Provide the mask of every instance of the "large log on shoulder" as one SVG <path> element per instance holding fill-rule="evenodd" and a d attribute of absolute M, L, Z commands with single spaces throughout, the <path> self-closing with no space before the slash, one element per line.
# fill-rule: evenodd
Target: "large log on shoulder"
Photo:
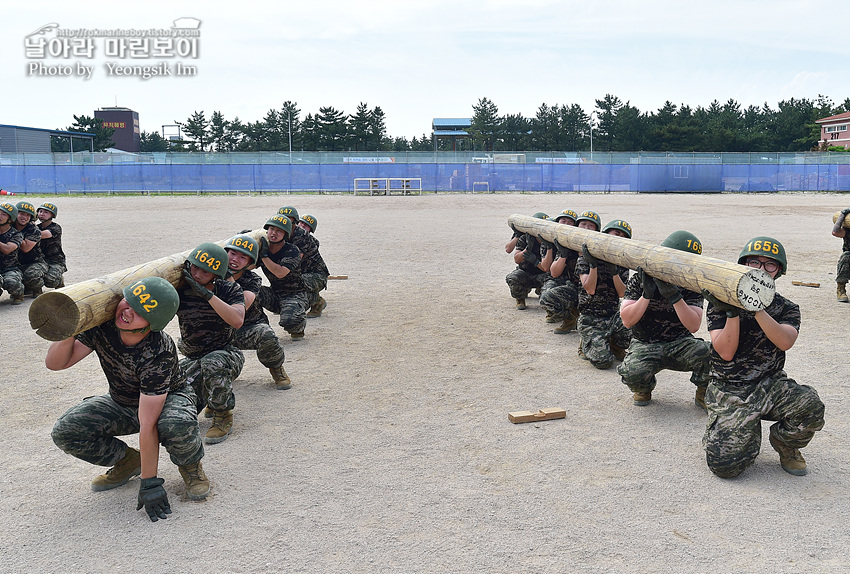
<path fill-rule="evenodd" d="M 591 255 L 608 262 L 632 269 L 639 267 L 652 276 L 686 289 L 698 292 L 705 289 L 724 302 L 751 311 L 756 311 L 766 308 L 773 300 L 775 289 L 773 278 L 763 270 L 687 252 L 633 239 L 628 239 L 522 215 L 514 214 L 507 221 L 519 231 L 542 237 L 551 242 L 557 241 L 563 246 L 581 253 L 582 245 L 586 244 Z"/>
<path fill-rule="evenodd" d="M 106 275 L 102 277 L 81 282 L 52 291 L 44 293 L 34 300 L 29 310 L 29 320 L 31 326 L 39 336 L 51 341 L 60 341 L 113 319 L 116 307 L 123 297 L 123 288 L 144 277 L 157 276 L 164 278 L 177 288 L 183 285 L 182 267 L 191 250 L 188 250 Z M 261 229 L 248 233 L 257 240 L 266 233 Z M 216 243 L 223 246 L 227 239 Z"/>

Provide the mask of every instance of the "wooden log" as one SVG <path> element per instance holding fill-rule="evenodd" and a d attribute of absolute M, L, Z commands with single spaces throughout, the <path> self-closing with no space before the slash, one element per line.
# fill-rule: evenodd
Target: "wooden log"
<path fill-rule="evenodd" d="M 509 412 L 508 415 L 509 421 L 515 424 L 538 421 L 558 419 L 566 417 L 566 411 L 562 408 L 544 408 L 535 413 L 530 411 L 521 411 Z"/>
<path fill-rule="evenodd" d="M 850 216 L 849 216 L 845 218 L 845 219 L 842 226 L 845 228 L 850 228 Z M 841 215 L 841 211 L 838 211 L 833 214 L 833 223 L 836 223 Z"/>
<path fill-rule="evenodd" d="M 587 244 L 589 252 L 595 257 L 630 269 L 642 268 L 650 275 L 682 288 L 697 292 L 706 289 L 721 301 L 751 311 L 756 311 L 766 308 L 773 300 L 775 289 L 773 278 L 763 270 L 632 239 L 628 239 L 522 215 L 510 215 L 508 222 L 519 231 L 541 236 L 548 241 L 555 242 L 581 253 L 583 244 Z"/>
<path fill-rule="evenodd" d="M 144 277 L 157 276 L 164 278 L 177 288 L 183 285 L 182 267 L 191 250 L 189 250 L 115 272 L 102 277 L 81 282 L 42 294 L 34 300 L 29 309 L 29 323 L 39 336 L 50 341 L 60 341 L 113 319 L 116 307 L 123 297 L 123 288 Z M 265 236 L 265 231 L 261 229 L 247 233 L 256 239 Z M 225 240 L 216 243 L 221 246 L 225 245 Z"/>
<path fill-rule="evenodd" d="M 803 286 L 808 287 L 819 288 L 821 283 L 817 282 L 805 282 L 796 280 L 792 280 L 792 285 L 797 286 Z"/>
<path fill-rule="evenodd" d="M 330 275 L 329 277 L 328 275 L 328 280 L 347 280 L 349 276 L 345 275 Z"/>

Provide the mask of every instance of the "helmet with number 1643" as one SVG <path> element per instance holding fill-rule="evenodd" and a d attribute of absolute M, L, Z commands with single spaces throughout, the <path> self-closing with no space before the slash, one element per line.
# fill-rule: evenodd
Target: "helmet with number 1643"
<path fill-rule="evenodd" d="M 221 278 L 225 278 L 228 268 L 228 257 L 226 252 L 223 248 L 216 244 L 207 242 L 200 245 L 189 253 L 187 260 L 199 268 Z"/>
<path fill-rule="evenodd" d="M 782 244 L 775 239 L 765 236 L 761 236 L 752 239 L 746 243 L 739 256 L 738 263 L 743 265 L 746 257 L 753 256 L 763 256 L 777 261 L 780 265 L 780 269 L 776 276 L 777 279 L 787 271 L 787 260 L 785 250 Z"/>
<path fill-rule="evenodd" d="M 123 289 L 123 296 L 136 313 L 149 322 L 151 331 L 162 331 L 175 315 L 179 306 L 179 296 L 175 288 L 166 279 L 159 277 L 147 277 L 128 286 Z"/>

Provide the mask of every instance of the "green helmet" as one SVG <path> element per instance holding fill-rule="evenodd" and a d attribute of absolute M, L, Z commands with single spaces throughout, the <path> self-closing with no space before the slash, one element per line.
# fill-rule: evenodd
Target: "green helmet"
<path fill-rule="evenodd" d="M 285 231 L 287 239 L 291 237 L 293 228 L 292 222 L 287 215 L 278 214 L 269 219 L 263 228 L 267 230 L 271 225 Z"/>
<path fill-rule="evenodd" d="M 43 202 L 38 208 L 38 210 L 44 209 L 52 213 L 53 218 L 56 218 L 58 215 L 58 209 L 56 205 L 52 203 L 48 202 Z"/>
<path fill-rule="evenodd" d="M 224 247 L 225 251 L 230 250 L 241 252 L 251 257 L 255 265 L 257 261 L 259 248 L 259 244 L 251 236 L 242 234 L 241 235 L 237 235 L 228 240 Z"/>
<path fill-rule="evenodd" d="M 33 204 L 25 201 L 20 201 L 16 206 L 20 214 L 22 212 L 30 214 L 34 219 L 36 216 L 36 210 Z"/>
<path fill-rule="evenodd" d="M 179 296 L 175 288 L 166 280 L 160 277 L 146 277 L 123 289 L 123 296 L 138 315 L 146 319 L 150 324 L 150 331 L 162 331 L 175 315 L 179 306 Z"/>
<path fill-rule="evenodd" d="M 669 235 L 662 243 L 662 246 L 690 253 L 702 254 L 702 245 L 699 239 L 690 232 L 682 230 L 678 230 Z"/>
<path fill-rule="evenodd" d="M 9 223 L 13 223 L 17 218 L 18 210 L 16 206 L 10 203 L 7 202 L 0 204 L 0 211 L 4 212 L 9 215 L 10 218 Z"/>
<path fill-rule="evenodd" d="M 780 270 L 776 277 L 777 278 L 784 274 L 787 270 L 787 260 L 784 248 L 780 242 L 772 238 L 764 236 L 760 236 L 750 240 L 744 247 L 741 252 L 738 259 L 738 264 L 743 264 L 743 260 L 749 256 L 762 256 L 767 257 L 776 261 L 780 264 Z"/>
<path fill-rule="evenodd" d="M 576 220 L 576 224 L 582 221 L 588 221 L 593 222 L 596 226 L 596 230 L 599 231 L 601 227 L 601 218 L 596 212 L 588 210 L 581 213 Z"/>
<path fill-rule="evenodd" d="M 577 217 L 578 219 L 578 214 L 574 211 L 569 209 L 565 209 L 556 216 L 554 217 L 554 221 L 559 222 L 559 220 L 563 218 L 567 218 L 572 219 L 575 224 Z"/>
<path fill-rule="evenodd" d="M 602 230 L 603 234 L 609 230 L 616 229 L 621 231 L 625 233 L 628 239 L 632 237 L 632 230 L 630 225 L 626 221 L 620 220 L 615 220 L 608 223 Z"/>
<path fill-rule="evenodd" d="M 188 261 L 201 269 L 221 278 L 225 278 L 228 267 L 228 257 L 226 252 L 223 248 L 216 244 L 207 242 L 200 245 L 190 253 L 187 259 Z"/>
<path fill-rule="evenodd" d="M 301 217 L 299 221 L 303 222 L 311 228 L 311 232 L 315 233 L 317 225 L 317 220 L 313 215 L 306 214 Z"/>
<path fill-rule="evenodd" d="M 536 212 L 532 217 L 545 220 L 549 218 L 547 214 L 542 212 Z"/>
<path fill-rule="evenodd" d="M 296 208 L 292 206 L 284 206 L 279 209 L 278 212 L 279 215 L 285 215 L 290 218 L 292 218 L 293 222 L 297 222 L 299 218 L 298 212 Z"/>

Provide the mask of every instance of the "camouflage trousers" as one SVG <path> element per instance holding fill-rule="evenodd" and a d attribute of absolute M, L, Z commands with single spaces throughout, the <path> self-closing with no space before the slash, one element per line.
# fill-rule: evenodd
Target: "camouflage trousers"
<path fill-rule="evenodd" d="M 266 368 L 276 368 L 283 364 L 285 357 L 283 347 L 273 328 L 267 323 L 260 322 L 249 325 L 244 325 L 236 332 L 234 344 L 241 350 L 256 350 L 258 359 Z"/>
<path fill-rule="evenodd" d="M 47 263 L 44 260 L 32 263 L 20 265 L 23 278 L 23 283 L 26 289 L 31 290 L 40 289 L 45 285 L 44 280 L 44 275 L 48 269 Z"/>
<path fill-rule="evenodd" d="M 633 338 L 623 361 L 617 368 L 623 383 L 633 392 L 645 392 L 653 390 L 657 384 L 655 374 L 665 369 L 680 371 L 692 371 L 691 382 L 698 387 L 707 387 L 709 380 L 709 359 L 711 351 L 710 343 L 696 337 L 686 337 L 670 342 L 646 343 Z"/>
<path fill-rule="evenodd" d="M 19 298 L 23 297 L 24 291 L 24 285 L 21 272 L 17 267 L 0 272 L 0 293 L 1 295 L 4 288 L 9 293 L 12 298 Z"/>
<path fill-rule="evenodd" d="M 581 314 L 578 319 L 577 326 L 581 338 L 580 349 L 588 360 L 598 369 L 606 369 L 612 366 L 616 359 L 611 349 L 612 344 L 617 346 L 624 350 L 628 348 L 631 340 L 631 331 L 623 326 L 619 312 L 609 317 L 603 317 Z"/>
<path fill-rule="evenodd" d="M 574 283 L 568 282 L 563 285 L 552 284 L 555 282 L 549 279 L 544 285 L 539 301 L 540 306 L 546 310 L 547 314 L 559 320 L 567 319 L 571 314 L 571 310 L 576 308 L 578 301 L 578 289 Z"/>
<path fill-rule="evenodd" d="M 759 453 L 762 441 L 761 419 L 776 421 L 770 428 L 770 434 L 790 447 L 799 449 L 805 447 L 813 437 L 814 433 L 824 427 L 824 406 L 814 388 L 798 384 L 781 370 L 777 375 L 766 378 L 753 387 L 738 387 L 724 386 L 716 379 L 709 384 L 705 399 L 708 412 L 708 422 L 703 440 L 708 466 L 716 475 L 726 478 L 737 476 L 753 463 Z"/>
<path fill-rule="evenodd" d="M 228 346 L 223 349 L 210 352 L 197 359 L 185 358 L 180 360 L 180 366 L 187 378 L 187 382 L 193 387 L 197 400 L 197 412 L 207 406 L 216 411 L 224 411 L 233 409 L 235 405 L 235 396 L 232 389 L 232 383 L 240 374 L 244 364 L 244 356 L 240 350 L 233 346 Z"/>
<path fill-rule="evenodd" d="M 308 298 L 308 309 L 314 305 L 318 300 L 320 296 L 320 291 L 326 289 L 327 287 L 328 276 L 320 273 L 303 273 L 302 278 Z"/>
<path fill-rule="evenodd" d="M 262 286 L 258 295 L 262 307 L 275 314 L 279 314 L 279 324 L 290 334 L 303 332 L 306 326 L 306 313 L 309 306 L 308 294 L 304 292 L 280 295 L 274 292 L 270 287 Z"/>
<path fill-rule="evenodd" d="M 52 440 L 62 451 L 92 464 L 111 467 L 125 455 L 127 444 L 115 437 L 139 433 L 138 409 L 119 405 L 108 395 L 87 398 L 81 403 L 71 408 L 57 420 L 52 431 Z M 157 422 L 159 441 L 169 454 L 171 461 L 178 466 L 194 464 L 203 458 L 204 450 L 198 426 L 194 392 L 187 384 L 183 388 L 168 393 L 161 413 Z"/>
<path fill-rule="evenodd" d="M 51 288 L 58 288 L 62 281 L 64 272 L 66 272 L 67 268 L 64 263 L 46 261 L 47 268 L 43 276 L 44 286 Z"/>
<path fill-rule="evenodd" d="M 532 289 L 542 288 L 546 280 L 550 278 L 549 274 L 545 272 L 541 272 L 533 274 L 526 271 L 518 267 L 506 276 L 506 283 L 509 285 L 511 296 L 516 299 L 525 298 Z"/>
<path fill-rule="evenodd" d="M 847 283 L 850 279 L 850 251 L 844 251 L 839 258 L 837 265 L 836 282 L 839 283 Z"/>

